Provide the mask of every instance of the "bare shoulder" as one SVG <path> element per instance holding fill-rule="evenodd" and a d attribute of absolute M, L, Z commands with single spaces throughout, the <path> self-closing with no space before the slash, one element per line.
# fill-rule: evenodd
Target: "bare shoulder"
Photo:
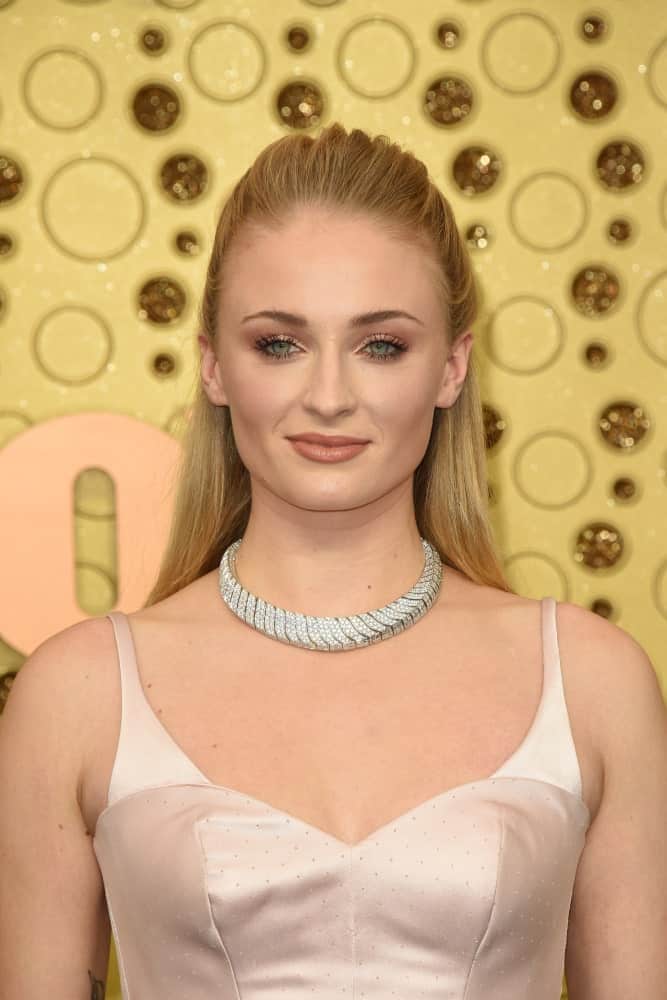
<path fill-rule="evenodd" d="M 100 616 L 82 620 L 47 637 L 31 652 L 17 672 L 3 715 L 16 726 L 30 728 L 37 724 L 45 739 L 32 740 L 36 753 L 62 754 L 63 765 L 74 778 L 80 793 L 85 763 L 90 746 L 94 744 L 101 704 L 105 713 L 114 707 L 114 699 L 119 701 L 115 647 L 110 620 Z M 43 721 L 47 718 L 53 721 L 52 744 L 47 746 L 47 735 L 43 731 Z"/>
<path fill-rule="evenodd" d="M 575 652 L 598 687 L 602 678 L 611 698 L 629 693 L 633 687 L 647 685 L 659 693 L 659 686 L 656 670 L 643 647 L 632 635 L 620 626 L 578 605 L 567 602 L 557 602 L 557 615 L 559 642 Z"/>
<path fill-rule="evenodd" d="M 114 644 L 110 621 L 101 616 L 81 620 L 47 637 L 31 652 L 19 670 L 12 689 L 32 685 L 39 685 L 57 699 L 60 690 L 63 703 L 76 706 L 79 702 L 85 703 L 87 689 L 95 685 L 105 667 L 113 656 Z"/>
<path fill-rule="evenodd" d="M 575 604 L 559 601 L 557 611 L 560 648 L 581 664 L 581 674 L 587 681 L 593 696 L 590 703 L 591 726 L 597 733 L 601 746 L 610 749 L 623 738 L 623 727 L 618 724 L 631 712 L 659 711 L 665 707 L 656 669 L 642 645 L 628 632 L 618 625 Z"/>

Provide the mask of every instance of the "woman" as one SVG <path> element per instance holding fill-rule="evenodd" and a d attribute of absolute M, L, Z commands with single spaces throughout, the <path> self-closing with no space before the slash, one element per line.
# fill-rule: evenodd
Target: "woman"
<path fill-rule="evenodd" d="M 471 349 L 476 303 L 470 264 L 449 205 L 418 160 L 386 139 L 334 125 L 313 137 L 291 134 L 266 148 L 234 188 L 219 220 L 201 305 L 197 391 L 185 440 L 172 532 L 157 581 L 143 609 L 82 621 L 45 641 L 21 668 L 2 723 L 3 866 L 0 980 L 8 1000 L 47 994 L 53 1000 L 101 996 L 113 928 L 124 996 L 165 1000 L 300 999 L 559 1000 L 564 964 L 571 1000 L 659 999 L 665 984 L 667 726 L 655 674 L 643 650 L 623 630 L 572 604 L 522 598 L 506 582 L 489 527 L 482 415 Z M 54 687 L 57 666 L 67 668 L 67 685 Z M 338 448 L 338 436 L 355 439 L 354 447 Z"/>

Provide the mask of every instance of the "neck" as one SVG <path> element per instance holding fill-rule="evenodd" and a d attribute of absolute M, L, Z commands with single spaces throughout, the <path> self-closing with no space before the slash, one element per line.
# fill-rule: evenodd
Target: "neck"
<path fill-rule="evenodd" d="M 244 589 L 278 607 L 306 615 L 326 617 L 353 615 L 384 606 L 411 589 L 423 573 L 425 561 L 424 552 L 416 522 L 407 518 L 391 523 L 386 519 L 336 529 L 335 519 L 330 512 L 319 512 L 319 519 L 327 522 L 325 531 L 309 532 L 302 527 L 277 526 L 272 518 L 251 517 L 236 556 L 235 575 Z"/>

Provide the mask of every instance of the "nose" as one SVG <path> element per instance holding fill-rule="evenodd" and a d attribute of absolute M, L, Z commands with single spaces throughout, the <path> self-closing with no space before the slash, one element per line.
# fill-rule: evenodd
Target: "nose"
<path fill-rule="evenodd" d="M 352 370 L 355 359 L 340 355 L 333 345 L 330 351 L 325 350 L 309 359 L 309 364 L 304 367 L 304 378 L 305 382 L 302 400 L 304 406 L 325 416 L 330 416 L 352 410 L 356 404 L 355 377 Z"/>

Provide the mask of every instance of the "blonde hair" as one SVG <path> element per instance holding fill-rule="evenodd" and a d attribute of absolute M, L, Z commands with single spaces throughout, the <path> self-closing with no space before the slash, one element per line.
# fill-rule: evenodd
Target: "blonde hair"
<path fill-rule="evenodd" d="M 427 249 L 436 267 L 436 280 L 446 319 L 442 334 L 450 343 L 469 328 L 477 313 L 477 299 L 468 251 L 460 235 L 449 202 L 430 179 L 424 163 L 382 134 L 374 138 L 357 127 L 348 132 L 340 123 L 332 123 L 315 137 L 293 132 L 266 146 L 232 189 L 218 220 L 199 311 L 200 332 L 215 344 L 222 273 L 234 236 L 247 223 L 278 227 L 300 206 L 315 205 L 370 216 L 388 231 Z M 435 409 L 429 444 L 413 478 L 413 498 L 418 532 L 436 547 L 444 564 L 455 568 L 475 582 L 513 593 L 497 553 L 489 519 L 484 427 L 474 353 L 470 354 L 466 378 L 453 406 Z M 198 370 L 195 397 L 184 434 L 170 531 L 158 575 L 144 607 L 152 606 L 218 566 L 226 547 L 243 535 L 249 518 L 251 498 L 250 477 L 237 451 L 228 407 L 214 405 L 207 399 Z"/>

